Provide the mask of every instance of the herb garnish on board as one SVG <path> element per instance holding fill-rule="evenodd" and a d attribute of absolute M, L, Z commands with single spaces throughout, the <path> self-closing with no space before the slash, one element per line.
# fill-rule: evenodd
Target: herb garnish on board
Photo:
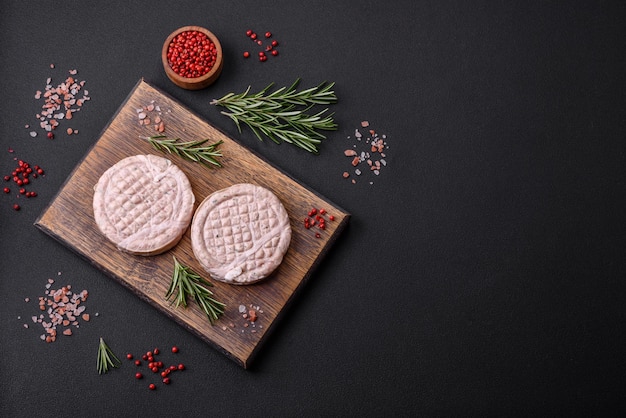
<path fill-rule="evenodd" d="M 168 301 L 176 292 L 175 303 L 176 307 L 180 306 L 187 307 L 187 297 L 193 297 L 207 316 L 212 325 L 224 312 L 225 304 L 213 298 L 213 293 L 207 288 L 213 285 L 187 267 L 179 263 L 175 256 L 174 259 L 174 271 L 170 285 L 165 296 Z"/>
<path fill-rule="evenodd" d="M 210 167 L 214 166 L 221 167 L 221 165 L 217 158 L 223 156 L 218 150 L 219 145 L 223 143 L 221 140 L 213 144 L 205 145 L 208 139 L 181 142 L 178 138 L 171 139 L 164 135 L 155 135 L 157 136 L 141 137 L 146 140 L 157 150 L 177 155 L 189 161 L 198 162 L 206 166 Z"/>

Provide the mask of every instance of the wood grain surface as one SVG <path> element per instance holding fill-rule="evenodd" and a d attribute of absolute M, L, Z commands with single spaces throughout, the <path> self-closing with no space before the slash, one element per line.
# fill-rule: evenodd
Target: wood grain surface
<path fill-rule="evenodd" d="M 70 175 L 56 196 L 35 222 L 37 227 L 87 259 L 96 267 L 131 290 L 139 297 L 244 367 L 248 367 L 254 356 L 294 297 L 349 221 L 348 213 L 288 176 L 237 142 L 228 137 L 179 103 L 142 79 L 138 83 L 104 130 L 95 144 Z M 192 251 L 189 229 L 176 247 L 160 255 L 147 257 L 130 255 L 120 251 L 100 233 L 93 216 L 93 188 L 104 171 L 123 158 L 138 154 L 152 154 L 165 156 L 183 170 L 190 180 L 196 199 L 196 207 L 210 193 L 234 184 L 248 182 L 268 188 L 278 196 L 288 212 L 292 229 L 292 240 L 283 262 L 272 275 L 259 283 L 246 286 L 231 285 L 212 280 L 195 259 Z M 226 304 L 226 313 L 212 326 L 194 301 L 187 308 L 175 307 L 164 297 L 170 282 L 174 264 L 173 256 L 210 281 L 216 298 Z M 188 140 L 208 138 L 210 142 L 225 141 L 221 147 L 223 168 L 210 169 L 197 163 L 185 161 L 178 156 L 161 153 L 140 137 L 158 134 L 153 123 L 157 115 L 163 120 L 167 137 Z M 333 222 L 327 221 L 320 238 L 315 238 L 315 231 L 304 229 L 303 220 L 311 207 L 324 208 L 336 218 Z M 262 312 L 253 326 L 243 318 L 239 310 L 240 305 L 259 307 Z M 137 111 L 151 104 L 161 111 L 145 112 L 151 124 L 140 124 Z"/>

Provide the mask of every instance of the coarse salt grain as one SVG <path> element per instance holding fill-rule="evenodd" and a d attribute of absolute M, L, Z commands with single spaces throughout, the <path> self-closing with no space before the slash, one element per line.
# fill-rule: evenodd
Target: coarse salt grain
<path fill-rule="evenodd" d="M 56 87 L 51 84 L 51 77 L 47 78 L 44 92 L 37 90 L 35 94 L 35 99 L 39 100 L 43 97 L 45 99 L 40 112 L 35 117 L 40 120 L 40 127 L 47 132 L 50 132 L 59 126 L 59 120 L 68 119 L 72 119 L 72 113 L 79 111 L 84 102 L 90 100 L 88 91 L 82 89 L 84 85 L 85 81 L 78 81 L 72 76 L 77 74 L 77 70 L 69 70 L 69 75 L 64 82 L 60 83 Z M 76 96 L 82 91 L 82 97 L 78 98 Z M 76 134 L 77 130 L 72 133 Z"/>
<path fill-rule="evenodd" d="M 148 104 L 136 109 L 139 125 L 144 126 L 153 125 L 154 130 L 159 133 L 163 133 L 165 130 L 165 123 L 162 117 L 161 109 L 159 105 L 155 105 L 154 100 Z M 156 112 L 156 116 L 152 114 Z M 168 110 L 168 114 L 169 112 L 172 110 Z"/>
<path fill-rule="evenodd" d="M 86 307 L 82 303 L 86 301 L 88 296 L 88 291 L 84 290 L 79 293 L 73 292 L 70 284 L 57 289 L 51 288 L 54 283 L 54 279 L 48 279 L 46 286 L 45 296 L 40 296 L 38 305 L 39 309 L 47 313 L 47 321 L 43 313 L 38 316 L 32 316 L 31 320 L 35 323 L 41 324 L 44 329 L 44 333 L 39 337 L 44 341 L 48 343 L 56 341 L 57 335 L 57 327 L 65 327 L 60 334 L 68 336 L 73 335 L 72 329 L 67 327 L 72 326 L 76 328 L 81 327 L 77 317 L 81 317 L 85 321 L 89 321 L 89 314 L 84 313 Z M 29 297 L 25 299 L 29 302 Z"/>
<path fill-rule="evenodd" d="M 386 141 L 387 135 L 385 134 L 379 135 L 375 129 L 366 129 L 363 133 L 359 128 L 355 128 L 354 135 L 357 142 L 351 147 L 355 149 L 348 149 L 344 151 L 344 156 L 352 157 L 351 164 L 354 168 L 354 173 L 358 176 L 362 175 L 363 171 L 358 167 L 363 163 L 367 164 L 368 169 L 374 176 L 379 176 L 382 168 L 387 166 L 386 154 L 384 151 L 389 148 Z M 369 121 L 361 121 L 361 128 L 370 128 Z M 364 150 L 358 150 L 357 147 L 363 147 L 361 140 L 363 139 L 366 146 Z M 350 174 L 344 171 L 343 178 L 349 178 Z M 356 179 L 352 178 L 350 183 L 356 184 Z M 351 140 L 351 135 L 346 138 Z M 371 180 L 369 183 L 374 184 Z"/>

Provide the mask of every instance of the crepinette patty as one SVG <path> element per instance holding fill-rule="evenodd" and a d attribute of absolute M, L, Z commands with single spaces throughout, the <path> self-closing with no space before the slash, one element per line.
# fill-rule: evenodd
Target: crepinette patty
<path fill-rule="evenodd" d="M 132 254 L 149 256 L 164 252 L 176 245 L 190 224 L 193 214 L 195 199 L 189 180 L 183 172 L 168 159 L 153 155 L 135 155 L 121 160 L 103 173 L 94 189 L 93 207 L 95 221 L 101 232 L 121 250 Z"/>
<path fill-rule="evenodd" d="M 287 212 L 277 196 L 268 189 L 252 184 L 242 183 L 217 191 L 205 198 L 194 214 L 191 230 L 192 249 L 197 260 L 213 279 L 233 284 L 248 284 L 256 282 L 270 275 L 281 263 L 290 243 L 291 237 L 291 228 Z"/>

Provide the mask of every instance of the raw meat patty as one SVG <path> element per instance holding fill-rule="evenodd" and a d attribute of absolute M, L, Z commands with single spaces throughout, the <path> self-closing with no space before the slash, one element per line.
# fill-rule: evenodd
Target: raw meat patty
<path fill-rule="evenodd" d="M 176 245 L 188 227 L 193 214 L 195 200 L 189 180 L 183 172 L 168 159 L 153 155 L 135 155 L 121 160 L 104 172 L 94 189 L 93 207 L 95 220 L 101 232 L 121 250 L 134 254 L 147 256 L 162 253 Z"/>
<path fill-rule="evenodd" d="M 215 192 L 207 197 L 199 206 L 193 218 L 191 229 L 192 248 L 195 256 L 204 269 L 209 273 L 213 279 L 233 284 L 248 284 L 256 282 L 270 275 L 281 263 L 290 243 L 291 237 L 291 229 L 288 214 L 277 196 L 267 189 L 259 186 L 244 183 L 235 185 Z"/>

